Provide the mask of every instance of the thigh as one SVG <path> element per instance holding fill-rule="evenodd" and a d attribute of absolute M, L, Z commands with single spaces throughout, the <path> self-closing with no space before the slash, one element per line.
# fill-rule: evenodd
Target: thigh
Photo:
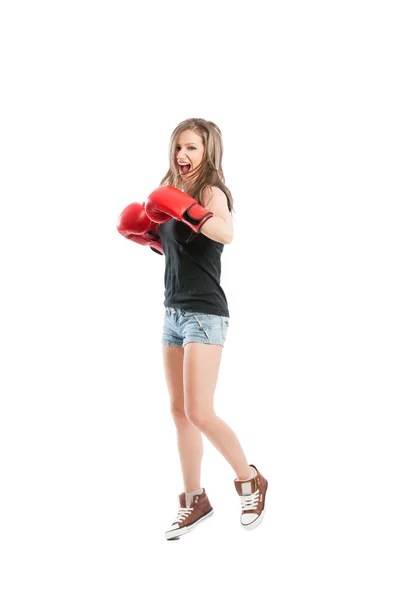
<path fill-rule="evenodd" d="M 163 345 L 163 359 L 164 371 L 170 399 L 171 407 L 171 411 L 174 413 L 178 412 L 185 413 L 184 404 L 183 370 L 184 358 L 184 348 L 181 346 L 171 346 Z"/>
<path fill-rule="evenodd" d="M 184 349 L 184 385 L 185 407 L 187 414 L 207 413 L 213 411 L 213 400 L 218 377 L 223 347 L 219 345 L 206 344 L 193 342 L 187 344 Z"/>

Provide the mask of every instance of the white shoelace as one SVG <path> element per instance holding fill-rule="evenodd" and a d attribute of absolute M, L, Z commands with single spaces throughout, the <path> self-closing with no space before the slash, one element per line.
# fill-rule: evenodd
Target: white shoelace
<path fill-rule="evenodd" d="M 194 509 L 189 507 L 187 508 L 180 508 L 178 511 L 177 517 L 175 521 L 175 522 L 179 523 L 183 521 L 193 510 Z"/>
<path fill-rule="evenodd" d="M 241 504 L 243 510 L 249 510 L 256 509 L 258 504 L 259 498 L 259 490 L 257 489 L 253 494 L 246 496 L 240 496 Z"/>

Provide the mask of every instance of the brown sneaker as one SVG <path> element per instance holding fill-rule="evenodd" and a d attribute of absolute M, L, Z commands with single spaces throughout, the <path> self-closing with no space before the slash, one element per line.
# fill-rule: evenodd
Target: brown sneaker
<path fill-rule="evenodd" d="M 165 533 L 166 538 L 167 540 L 176 539 L 192 530 L 197 525 L 208 517 L 212 516 L 214 511 L 210 503 L 204 488 L 203 489 L 203 493 L 193 496 L 191 507 L 186 505 L 186 496 L 184 492 L 178 496 L 179 506 L 177 517 L 171 526 Z"/>
<path fill-rule="evenodd" d="M 259 525 L 263 520 L 265 508 L 265 498 L 268 486 L 268 482 L 259 472 L 253 464 L 248 466 L 253 467 L 256 472 L 256 476 L 247 481 L 235 479 L 234 482 L 236 490 L 240 497 L 242 509 L 241 519 L 241 524 L 243 528 L 248 530 L 253 529 Z"/>

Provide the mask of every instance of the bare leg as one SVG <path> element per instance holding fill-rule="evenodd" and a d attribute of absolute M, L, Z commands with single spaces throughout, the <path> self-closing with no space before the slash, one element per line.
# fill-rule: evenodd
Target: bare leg
<path fill-rule="evenodd" d="M 178 448 L 185 492 L 195 491 L 201 487 L 200 481 L 201 465 L 203 454 L 203 446 L 201 433 L 194 424 L 189 421 L 185 413 L 184 406 L 183 373 L 184 348 L 176 346 L 163 346 L 163 358 L 166 380 L 169 392 L 171 405 L 170 407 L 176 428 Z"/>
<path fill-rule="evenodd" d="M 219 417 L 215 414 L 213 406 L 214 393 L 217 381 L 222 352 L 222 345 L 217 345 L 194 343 L 190 343 L 185 346 L 184 367 L 184 385 L 185 411 L 190 422 L 198 428 L 220 452 L 230 464 L 239 479 L 246 479 L 253 474 L 236 435 L 228 425 Z"/>

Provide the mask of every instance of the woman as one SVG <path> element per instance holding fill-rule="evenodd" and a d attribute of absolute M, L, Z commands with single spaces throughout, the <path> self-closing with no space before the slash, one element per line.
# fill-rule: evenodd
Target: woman
<path fill-rule="evenodd" d="M 162 341 L 164 369 L 171 403 L 171 411 L 176 428 L 184 490 L 179 496 L 179 509 L 176 519 L 166 533 L 166 539 L 178 539 L 214 513 L 205 489 L 201 487 L 202 433 L 220 451 L 236 473 L 234 484 L 242 505 L 241 524 L 246 529 L 256 528 L 263 519 L 268 483 L 253 464 L 249 465 L 235 433 L 214 411 L 213 400 L 223 348 L 227 335 L 229 320 L 227 299 L 220 284 L 221 260 L 224 245 L 231 243 L 233 236 L 233 199 L 224 182 L 222 163 L 223 148 L 221 132 L 213 122 L 200 119 L 187 119 L 175 128 L 170 141 L 170 167 L 159 188 L 153 192 L 142 206 L 137 203 L 134 210 L 119 218 L 119 231 L 124 235 L 165 255 L 165 311 Z"/>

